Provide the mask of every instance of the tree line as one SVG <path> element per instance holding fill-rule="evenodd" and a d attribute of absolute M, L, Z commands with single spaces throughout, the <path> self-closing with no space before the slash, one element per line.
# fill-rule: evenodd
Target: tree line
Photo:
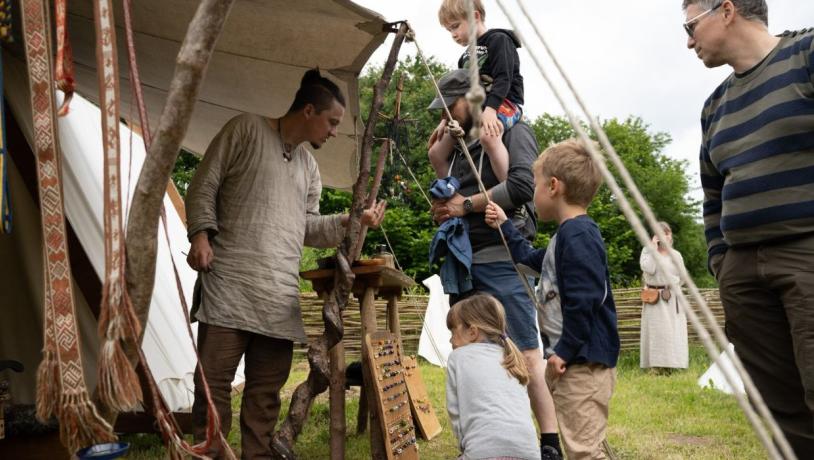
<path fill-rule="evenodd" d="M 428 265 L 428 249 L 436 228 L 430 217 L 429 206 L 420 189 L 426 191 L 435 176 L 427 159 L 427 140 L 438 123 L 440 114 L 429 112 L 426 108 L 435 96 L 434 88 L 422 63 L 408 56 L 399 63 L 383 107 L 384 118 L 375 131 L 377 137 L 394 139 L 396 145 L 386 163 L 379 198 L 388 201 L 387 216 L 382 230 L 369 230 L 363 253 L 372 256 L 389 240 L 394 254 L 405 273 L 419 281 L 438 271 Z M 600 123 L 658 219 L 668 222 L 673 230 L 675 246 L 683 255 L 689 272 L 700 287 L 714 286 L 714 281 L 706 270 L 706 248 L 700 216 L 700 202 L 689 198 L 690 178 L 697 172 L 688 170 L 688 162 L 667 157 L 663 152 L 672 140 L 668 133 L 651 131 L 647 123 L 639 117 L 630 117 L 622 120 L 613 118 Z M 641 247 L 631 227 L 618 208 L 607 186 L 603 185 L 588 212 L 600 227 L 607 246 L 611 278 L 615 288 L 639 285 L 641 277 L 638 261 Z M 528 121 L 534 132 L 541 150 L 548 145 L 576 136 L 566 117 L 545 114 Z M 352 198 L 349 192 L 325 189 L 320 202 L 322 214 L 347 211 Z M 370 67 L 359 80 L 361 113 L 366 115 L 372 99 L 372 91 L 382 68 Z M 181 155 L 172 176 L 183 193 L 198 162 L 191 155 Z M 556 230 L 555 224 L 540 224 L 534 245 L 543 248 Z M 394 123 L 390 118 L 395 110 L 395 84 L 404 75 L 404 90 L 401 97 L 400 122 Z M 306 248 L 303 258 L 303 268 L 314 268 L 316 258 L 329 255 L 332 251 Z M 451 69 L 431 59 L 430 66 L 436 78 Z"/>

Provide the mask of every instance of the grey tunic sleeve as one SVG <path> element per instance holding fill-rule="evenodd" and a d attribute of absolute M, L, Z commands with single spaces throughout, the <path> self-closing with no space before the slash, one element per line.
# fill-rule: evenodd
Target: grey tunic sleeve
<path fill-rule="evenodd" d="M 319 204 L 322 188 L 320 176 L 317 163 L 312 159 L 309 165 L 310 179 L 308 187 L 306 223 L 304 245 L 312 247 L 327 248 L 336 247 L 341 241 L 344 236 L 345 230 L 341 223 L 342 215 L 321 216 L 319 212 Z"/>
<path fill-rule="evenodd" d="M 245 141 L 242 134 L 241 117 L 235 117 L 226 124 L 212 141 L 207 149 L 202 161 L 197 168 L 186 194 L 185 202 L 187 218 L 188 239 L 202 231 L 208 231 L 211 237 L 218 233 L 217 196 L 222 182 L 227 173 L 229 163 L 233 155 L 244 147 Z"/>

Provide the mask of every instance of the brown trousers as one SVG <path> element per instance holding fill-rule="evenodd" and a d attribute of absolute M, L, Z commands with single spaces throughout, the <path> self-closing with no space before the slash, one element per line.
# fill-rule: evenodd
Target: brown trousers
<path fill-rule="evenodd" d="M 606 433 L 609 410 L 609 404 L 616 382 L 616 369 L 599 364 L 575 364 L 568 367 L 565 373 L 555 381 L 547 380 L 554 402 L 565 454 L 569 460 L 606 459 L 606 454 L 603 449 Z"/>
<path fill-rule="evenodd" d="M 198 334 L 198 349 L 205 374 L 221 423 L 221 432 L 227 437 L 232 424 L 231 385 L 241 358 L 245 355 L 245 383 L 241 402 L 240 419 L 242 459 L 271 459 L 271 441 L 281 405 L 279 392 L 289 376 L 293 353 L 293 342 L 235 329 L 199 323 Z M 197 371 L 195 377 L 195 397 L 192 412 L 196 440 L 204 440 L 207 418 L 206 397 Z M 220 458 L 220 447 L 212 451 L 213 458 Z"/>
<path fill-rule="evenodd" d="M 725 313 L 725 326 L 727 335 L 769 408 L 799 458 L 811 458 L 814 448 L 814 235 L 785 242 L 729 249 L 725 255 L 718 273 L 721 298 Z"/>

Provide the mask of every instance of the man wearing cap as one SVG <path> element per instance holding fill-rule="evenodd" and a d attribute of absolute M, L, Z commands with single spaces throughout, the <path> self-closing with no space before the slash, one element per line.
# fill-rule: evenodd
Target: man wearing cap
<path fill-rule="evenodd" d="M 430 139 L 429 158 L 438 178 L 453 176 L 460 184 L 459 192 L 446 201 L 435 200 L 432 207 L 433 219 L 439 223 L 459 216 L 467 223 L 472 251 L 471 271 L 473 290 L 463 294 L 450 296 L 450 304 L 479 291 L 494 295 L 505 307 L 509 335 L 524 355 L 530 375 L 528 390 L 534 413 L 541 430 L 542 445 L 559 448 L 553 401 L 544 380 L 545 363 L 540 348 L 535 307 L 513 266 L 509 253 L 502 243 L 499 233 L 485 223 L 484 212 L 488 202 L 493 201 L 503 208 L 520 231 L 531 240 L 535 236 L 536 226 L 532 202 L 534 187 L 531 166 L 539 152 L 533 132 L 525 122 L 521 121 L 505 132 L 502 139 L 509 153 L 509 164 L 507 179 L 501 182 L 496 177 L 489 159 L 478 139 L 469 137 L 473 122 L 465 96 L 470 88 L 469 73 L 463 68 L 445 74 L 438 82 L 443 99 L 438 97 L 427 107 L 431 110 L 441 110 L 447 105 L 455 123 L 451 123 L 443 111 L 443 120 Z M 480 192 L 476 176 L 460 147 L 455 135 L 463 136 L 482 181 L 487 191 L 486 195 Z"/>

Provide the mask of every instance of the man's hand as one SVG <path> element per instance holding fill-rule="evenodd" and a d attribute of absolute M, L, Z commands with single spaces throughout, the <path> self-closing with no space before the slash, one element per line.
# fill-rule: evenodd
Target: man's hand
<path fill-rule="evenodd" d="M 438 125 L 432 133 L 430 139 L 429 137 L 427 148 L 430 148 L 443 137 L 446 131 L 447 126 L 447 122 L 446 118 L 442 118 Z"/>
<path fill-rule="evenodd" d="M 502 124 L 498 119 L 495 109 L 490 107 L 486 107 L 483 112 L 481 119 L 481 128 L 484 132 L 485 135 L 497 137 L 501 136 L 503 132 L 503 128 Z"/>
<path fill-rule="evenodd" d="M 485 212 L 485 221 L 491 228 L 497 229 L 507 220 L 507 216 L 502 208 L 494 202 L 490 201 L 487 205 Z"/>
<path fill-rule="evenodd" d="M 192 237 L 190 250 L 187 259 L 187 263 L 192 269 L 197 271 L 208 272 L 211 270 L 211 266 L 214 256 L 208 237 L 208 234 L 205 230 L 196 234 Z"/>
<path fill-rule="evenodd" d="M 363 212 L 361 220 L 362 225 L 372 228 L 378 228 L 384 218 L 387 203 L 383 199 L 364 211 Z"/>
<path fill-rule="evenodd" d="M 435 222 L 439 224 L 453 217 L 461 217 L 465 214 L 463 204 L 465 198 L 461 194 L 457 194 L 445 201 L 434 201 L 431 210 Z"/>
<path fill-rule="evenodd" d="M 559 357 L 558 355 L 554 354 L 548 358 L 546 369 L 547 379 L 549 382 L 553 382 L 560 378 L 566 371 L 566 362 Z"/>

